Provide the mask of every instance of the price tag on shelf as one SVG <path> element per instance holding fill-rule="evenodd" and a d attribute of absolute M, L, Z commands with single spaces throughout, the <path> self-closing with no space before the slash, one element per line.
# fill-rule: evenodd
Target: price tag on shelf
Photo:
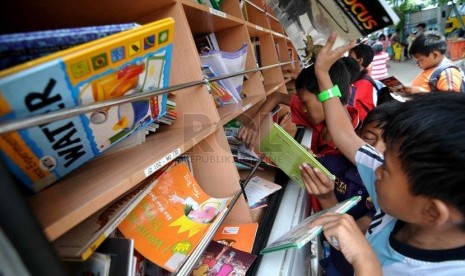
<path fill-rule="evenodd" d="M 210 7 L 209 9 L 210 13 L 224 18 L 228 17 L 226 15 L 226 13 L 222 12 Z"/>
<path fill-rule="evenodd" d="M 264 31 L 264 28 L 260 26 L 256 25 L 255 24 L 256 29 L 262 31 Z"/>
<path fill-rule="evenodd" d="M 179 148 L 176 148 L 176 149 L 167 155 L 162 158 L 161 159 L 144 170 L 145 176 L 147 177 L 152 174 L 165 165 L 169 162 L 176 158 L 176 157 L 180 155 L 181 151 Z"/>
<path fill-rule="evenodd" d="M 251 106 L 252 108 L 252 103 L 250 103 L 246 105 L 242 108 L 243 113 L 244 112 L 250 108 Z"/>

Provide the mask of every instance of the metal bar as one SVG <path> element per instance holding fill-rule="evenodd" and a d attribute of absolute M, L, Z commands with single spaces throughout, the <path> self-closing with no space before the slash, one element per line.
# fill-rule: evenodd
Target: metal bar
<path fill-rule="evenodd" d="M 0 135 L 26 128 L 46 124 L 55 121 L 102 109 L 104 108 L 131 102 L 135 101 L 146 100 L 152 97 L 168 93 L 174 91 L 204 84 L 208 81 L 216 81 L 237 76 L 273 68 L 292 63 L 297 61 L 281 63 L 230 74 L 218 77 L 185 83 L 153 91 L 141 93 L 125 96 L 115 99 L 101 101 L 86 105 L 82 105 L 70 108 L 55 111 L 26 118 L 10 120 L 7 120 L 0 122 Z"/>

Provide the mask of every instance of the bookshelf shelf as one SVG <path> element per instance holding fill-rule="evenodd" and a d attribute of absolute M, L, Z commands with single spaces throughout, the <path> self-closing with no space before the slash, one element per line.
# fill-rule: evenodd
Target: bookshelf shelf
<path fill-rule="evenodd" d="M 247 97 L 243 99 L 242 103 L 227 105 L 224 106 L 219 109 L 221 120 L 221 122 L 223 125 L 235 118 L 242 113 L 253 107 L 256 104 L 265 98 L 265 95 L 261 95 L 259 96 L 253 96 Z"/>
<path fill-rule="evenodd" d="M 282 93 L 287 93 L 284 88 L 286 83 L 285 81 L 278 83 L 274 83 L 266 84 L 265 87 L 266 94 L 269 95 L 273 93 L 278 91 Z"/>

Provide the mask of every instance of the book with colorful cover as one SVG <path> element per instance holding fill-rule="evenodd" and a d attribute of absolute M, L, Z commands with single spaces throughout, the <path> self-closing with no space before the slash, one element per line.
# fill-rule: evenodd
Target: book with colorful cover
<path fill-rule="evenodd" d="M 70 48 L 8 69 L 0 72 L 0 121 L 25 118 L 58 110 L 112 99 L 131 94 L 147 92 L 168 86 L 174 31 L 174 21 L 170 17 L 134 29 L 122 32 Z M 2 135 L 0 142 L 3 157 L 10 170 L 32 191 L 39 191 L 90 160 L 137 130 L 165 114 L 167 95 L 162 95 L 148 99 L 105 108 L 95 111 Z"/>
<path fill-rule="evenodd" d="M 335 176 L 328 171 L 320 162 L 282 128 L 278 124 L 274 123 L 269 132 L 262 141 L 260 145 L 260 151 L 268 157 L 285 173 L 291 178 L 291 180 L 304 189 L 304 185 L 299 168 L 303 163 L 306 163 L 313 167 L 317 168 L 331 179 L 335 181 Z"/>
<path fill-rule="evenodd" d="M 158 183 L 121 223 L 118 228 L 126 238 L 134 239 L 136 250 L 150 261 L 171 272 L 175 271 L 179 268 L 192 252 L 202 239 L 219 213 L 226 208 L 232 197 L 222 198 L 214 198 L 205 193 L 190 172 L 188 166 L 183 162 L 171 167 L 158 179 Z"/>
<path fill-rule="evenodd" d="M 295 226 L 276 240 L 267 245 L 267 246 L 259 252 L 262 254 L 293 248 L 300 249 L 312 239 L 318 235 L 322 232 L 322 226 L 315 226 L 309 229 L 308 225 L 313 221 L 322 215 L 329 212 L 333 212 L 342 214 L 347 212 L 351 208 L 357 204 L 361 200 L 361 196 L 354 196 L 333 206 L 333 207 L 323 210 L 313 214 L 305 219 Z"/>
<path fill-rule="evenodd" d="M 363 37 L 389 26 L 395 25 L 399 22 L 399 18 L 389 5 L 383 0 L 362 0 L 352 1 L 330 0 L 308 0 L 294 1 L 266 0 L 266 2 L 282 25 L 291 40 L 294 47 L 298 52 L 300 59 L 307 65 L 311 64 L 312 54 L 316 49 L 313 45 L 324 45 L 331 31 L 338 32 L 338 41 L 336 41 L 335 46 L 339 46 L 345 42 L 355 40 Z"/>
<path fill-rule="evenodd" d="M 197 263 L 197 266 L 193 269 L 192 274 L 193 276 L 214 275 L 228 275 L 245 276 L 248 269 L 256 258 L 256 255 L 244 252 L 220 243 L 213 241 L 212 240 Z"/>
<path fill-rule="evenodd" d="M 258 227 L 258 223 L 249 223 L 245 224 L 222 224 L 219 228 L 215 234 L 212 239 L 222 244 L 224 244 L 245 252 L 251 253 L 252 251 Z"/>
<path fill-rule="evenodd" d="M 58 29 L 0 35 L 0 70 L 56 52 L 62 50 L 84 43 L 101 38 L 105 37 L 112 34 L 141 26 L 136 23 L 124 23 L 118 24 L 94 26 L 90 26 L 74 28 Z"/>

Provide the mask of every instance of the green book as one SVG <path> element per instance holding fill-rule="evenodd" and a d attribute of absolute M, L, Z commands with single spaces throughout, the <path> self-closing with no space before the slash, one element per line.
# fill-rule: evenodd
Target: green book
<path fill-rule="evenodd" d="M 310 153 L 282 128 L 277 124 L 275 122 L 267 136 L 262 141 L 260 145 L 260 151 L 266 155 L 285 173 L 296 183 L 304 189 L 304 185 L 299 168 L 303 163 L 307 163 L 311 166 L 317 168 L 322 172 L 328 176 L 331 180 L 335 180 L 336 177 L 332 174 Z"/>
<path fill-rule="evenodd" d="M 276 240 L 260 251 L 260 254 L 264 254 L 276 251 L 283 250 L 291 248 L 295 248 L 299 249 L 309 242 L 312 239 L 318 235 L 322 232 L 322 226 L 316 226 L 312 228 L 308 228 L 308 225 L 317 218 L 322 215 L 329 212 L 333 212 L 342 214 L 345 213 L 354 206 L 361 200 L 361 196 L 354 196 L 333 206 L 333 207 L 320 211 L 311 215 L 295 226 Z"/>

